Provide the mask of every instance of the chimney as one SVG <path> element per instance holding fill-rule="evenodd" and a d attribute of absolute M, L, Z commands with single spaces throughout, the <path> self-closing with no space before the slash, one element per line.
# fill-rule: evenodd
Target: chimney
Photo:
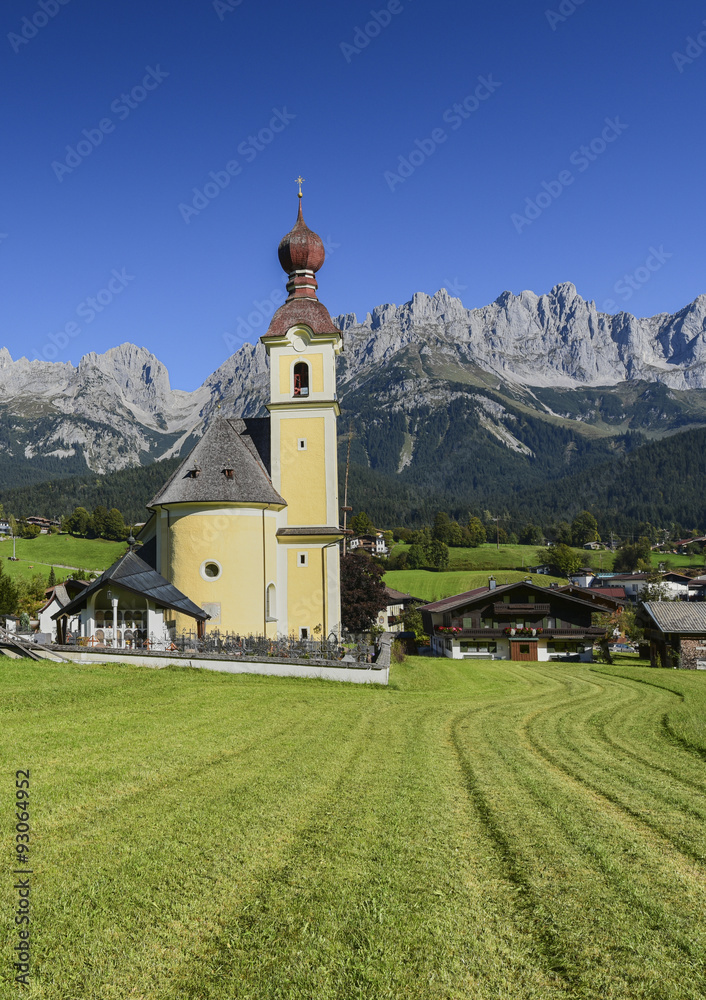
<path fill-rule="evenodd" d="M 496 582 L 495 578 L 491 576 L 488 581 L 488 586 L 491 591 L 495 590 L 497 585 Z"/>

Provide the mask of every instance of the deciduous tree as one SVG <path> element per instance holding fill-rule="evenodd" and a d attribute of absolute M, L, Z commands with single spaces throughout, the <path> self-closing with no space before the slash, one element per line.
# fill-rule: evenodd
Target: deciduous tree
<path fill-rule="evenodd" d="M 361 511 L 350 518 L 350 527 L 356 536 L 369 534 L 375 531 L 375 526 L 365 511 Z"/>
<path fill-rule="evenodd" d="M 589 511 L 584 510 L 574 518 L 571 527 L 571 540 L 573 545 L 580 547 L 589 543 L 599 541 L 598 527 L 596 519 Z"/>
<path fill-rule="evenodd" d="M 379 612 L 387 607 L 389 602 L 382 579 L 384 569 L 373 562 L 366 553 L 355 552 L 341 559 L 341 609 L 343 626 L 350 631 L 356 632 L 370 630 Z"/>
<path fill-rule="evenodd" d="M 467 526 L 470 538 L 469 545 L 472 547 L 477 547 L 486 542 L 486 531 L 479 517 L 474 516 L 470 518 Z"/>

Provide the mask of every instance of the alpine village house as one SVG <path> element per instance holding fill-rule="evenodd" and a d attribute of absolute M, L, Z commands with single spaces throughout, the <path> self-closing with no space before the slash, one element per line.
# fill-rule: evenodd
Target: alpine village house
<path fill-rule="evenodd" d="M 322 240 L 304 223 L 300 190 L 297 223 L 278 245 L 279 262 L 288 276 L 288 300 L 276 311 L 262 340 L 270 360 L 269 416 L 253 419 L 214 418 L 196 446 L 149 503 L 150 517 L 140 534 L 141 549 L 128 552 L 92 584 L 54 613 L 60 642 L 67 640 L 67 623 L 77 623 L 80 643 L 91 644 L 167 646 L 175 634 L 195 627 L 200 636 L 209 625 L 235 634 L 292 635 L 307 639 L 320 630 L 326 635 L 340 626 L 339 529 L 336 423 L 340 411 L 336 393 L 335 357 L 342 351 L 342 335 L 317 297 L 316 275 L 326 259 Z"/>
<path fill-rule="evenodd" d="M 605 599 L 598 601 L 592 598 L 588 590 L 581 597 L 555 587 L 539 587 L 529 580 L 501 586 L 491 577 L 487 586 L 428 604 L 420 609 L 425 629 L 431 637 L 432 653 L 458 659 L 475 657 L 535 661 L 570 658 L 591 661 L 593 642 L 605 631 L 592 626 L 592 612 L 605 610 Z"/>

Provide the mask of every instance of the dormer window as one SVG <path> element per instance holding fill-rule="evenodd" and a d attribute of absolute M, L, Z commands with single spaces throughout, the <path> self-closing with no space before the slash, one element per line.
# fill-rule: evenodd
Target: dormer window
<path fill-rule="evenodd" d="M 233 479 L 234 477 L 234 469 L 232 468 L 224 467 L 223 469 L 223 473 L 225 477 L 229 479 Z"/>
<path fill-rule="evenodd" d="M 193 469 L 190 469 L 188 474 L 190 478 L 197 478 L 200 476 L 201 470 L 198 466 L 194 465 Z"/>
<path fill-rule="evenodd" d="M 304 397 L 309 395 L 309 366 L 304 362 L 299 362 L 294 365 L 294 379 L 293 394 L 295 397 L 299 396 Z"/>

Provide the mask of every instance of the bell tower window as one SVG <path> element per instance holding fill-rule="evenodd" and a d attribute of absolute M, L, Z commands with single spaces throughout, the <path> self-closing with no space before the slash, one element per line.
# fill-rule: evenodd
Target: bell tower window
<path fill-rule="evenodd" d="M 307 397 L 309 394 L 309 365 L 305 362 L 299 362 L 294 365 L 293 379 L 294 377 L 293 394 L 296 397 Z"/>

